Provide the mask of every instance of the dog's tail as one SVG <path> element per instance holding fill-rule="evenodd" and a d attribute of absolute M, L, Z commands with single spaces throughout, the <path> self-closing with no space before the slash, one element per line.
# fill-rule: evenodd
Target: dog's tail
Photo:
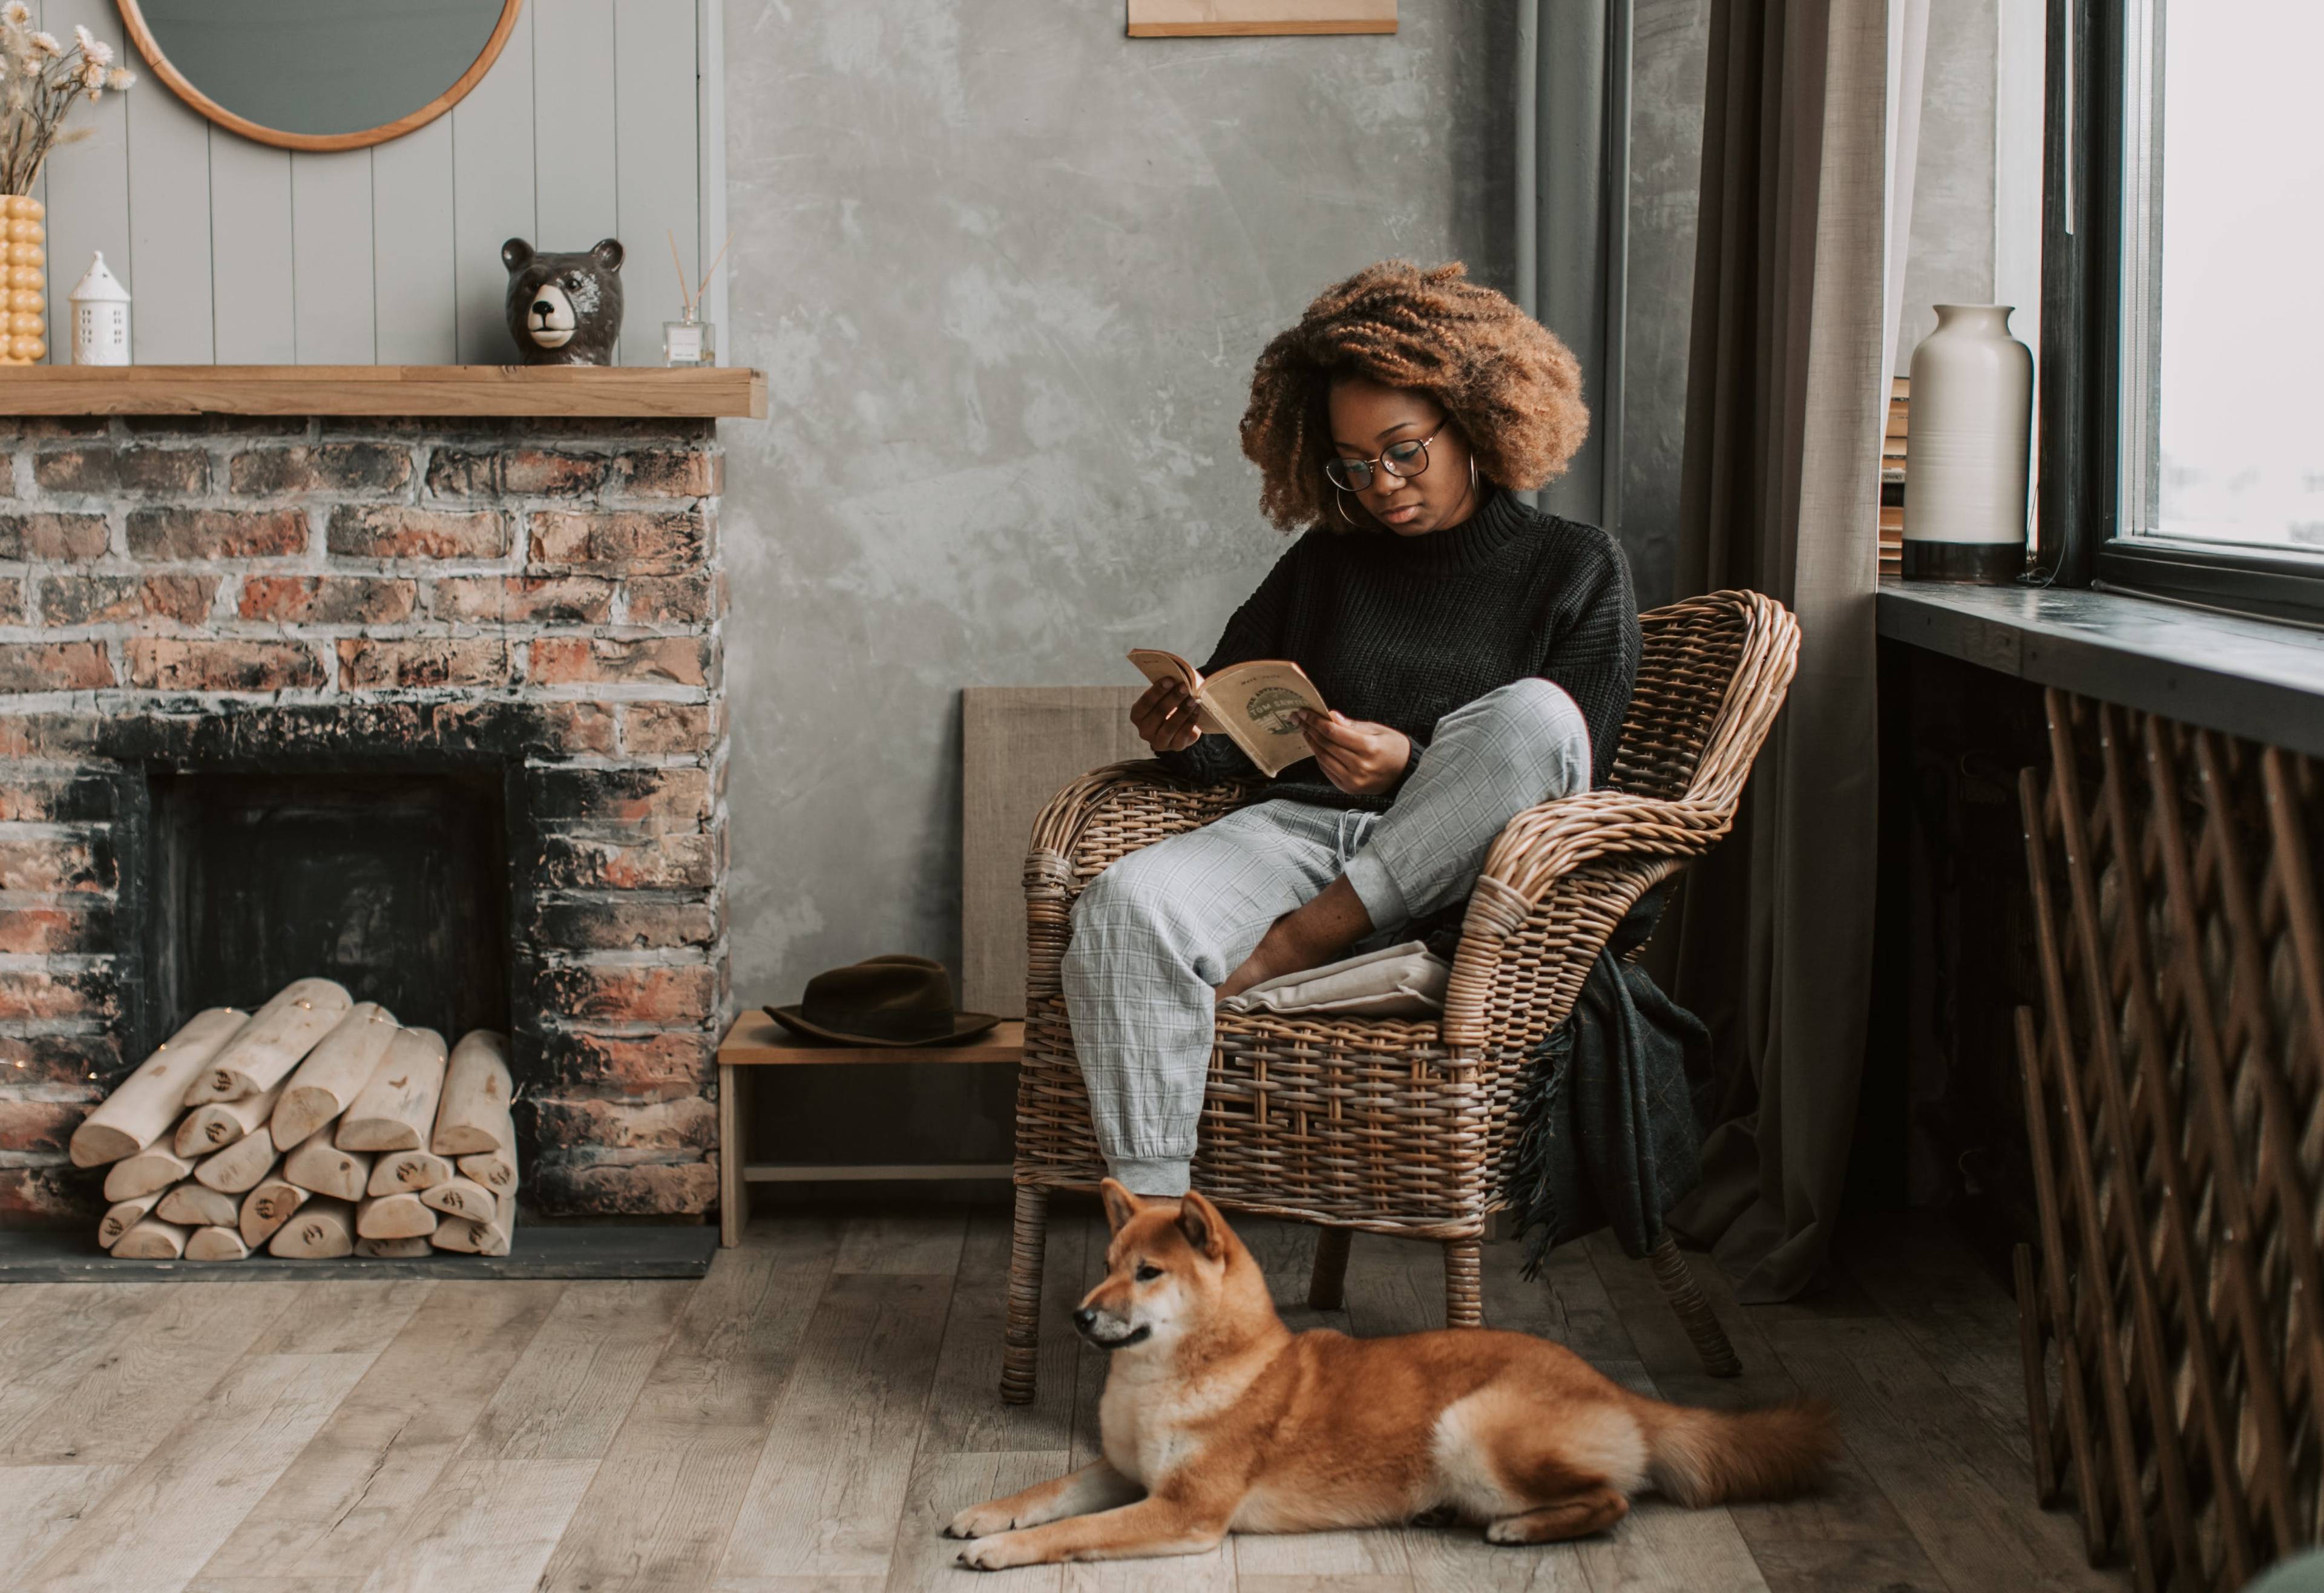
<path fill-rule="evenodd" d="M 1800 1400 L 1745 1411 L 1721 1411 L 1640 1399 L 1638 1413 L 1649 1445 L 1649 1477 L 1663 1494 L 1690 1506 L 1700 1507 L 1729 1501 L 1787 1497 L 1813 1480 L 1838 1451 L 1839 1441 L 1828 1404 L 1820 1400 Z"/>

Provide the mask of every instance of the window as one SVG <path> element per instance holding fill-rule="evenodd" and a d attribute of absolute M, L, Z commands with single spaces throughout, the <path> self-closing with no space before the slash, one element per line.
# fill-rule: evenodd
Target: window
<path fill-rule="evenodd" d="M 2314 262 L 2324 255 L 2324 143 L 2313 133 L 2313 65 L 2324 57 L 2324 8 L 2309 0 L 2065 0 L 2052 7 L 2052 51 L 2081 74 L 2080 85 L 2053 72 L 2049 99 L 2052 173 L 2073 185 L 2052 204 L 2048 239 L 2069 257 L 2046 284 L 2071 305 L 2076 380 L 2059 403 L 2082 428 L 2079 443 L 2055 426 L 2044 394 L 2044 471 L 2061 455 L 2070 477 L 2059 506 L 2071 543 L 2055 566 L 2061 580 L 2089 574 L 2110 586 L 2288 617 L 2324 622 L 2324 321 L 2312 311 Z"/>

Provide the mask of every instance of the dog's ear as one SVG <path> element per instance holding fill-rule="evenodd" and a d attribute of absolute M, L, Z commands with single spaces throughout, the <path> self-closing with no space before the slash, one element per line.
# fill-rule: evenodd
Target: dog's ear
<path fill-rule="evenodd" d="M 1111 1233 L 1118 1233 L 1128 1221 L 1142 1209 L 1143 1202 L 1119 1182 L 1109 1178 L 1102 1181 L 1101 1186 L 1102 1201 Z"/>
<path fill-rule="evenodd" d="M 1199 1193 L 1189 1192 L 1181 1201 L 1177 1224 L 1187 1243 L 1199 1253 L 1213 1260 L 1220 1259 L 1226 1252 L 1227 1230 L 1223 1220 L 1215 1207 Z"/>

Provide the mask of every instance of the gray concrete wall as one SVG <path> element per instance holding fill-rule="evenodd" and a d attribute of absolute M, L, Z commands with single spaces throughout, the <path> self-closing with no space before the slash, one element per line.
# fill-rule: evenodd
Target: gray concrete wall
<path fill-rule="evenodd" d="M 1393 38 L 1129 41 L 1119 5 L 1026 0 L 730 0 L 725 25 L 728 197 L 733 226 L 731 358 L 768 371 L 772 419 L 725 428 L 730 465 L 721 539 L 733 589 L 726 649 L 733 717 L 733 965 L 740 1000 L 790 999 L 816 969 L 890 949 L 958 959 L 958 691 L 966 685 L 1120 682 L 1133 643 L 1200 652 L 1286 544 L 1256 513 L 1256 477 L 1235 435 L 1256 354 L 1326 283 L 1379 257 L 1465 258 L 1480 278 L 1505 286 L 1512 268 L 1509 50 L 1496 7 L 1406 0 Z"/>

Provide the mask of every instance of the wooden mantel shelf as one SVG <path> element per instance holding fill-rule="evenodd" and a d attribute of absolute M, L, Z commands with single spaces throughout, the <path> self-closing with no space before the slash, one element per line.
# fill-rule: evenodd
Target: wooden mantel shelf
<path fill-rule="evenodd" d="M 347 366 L 147 365 L 104 367 L 64 365 L 0 369 L 0 417 L 194 414 L 629 419 L 763 418 L 767 411 L 764 373 L 749 368 L 693 368 L 460 365 Z"/>

